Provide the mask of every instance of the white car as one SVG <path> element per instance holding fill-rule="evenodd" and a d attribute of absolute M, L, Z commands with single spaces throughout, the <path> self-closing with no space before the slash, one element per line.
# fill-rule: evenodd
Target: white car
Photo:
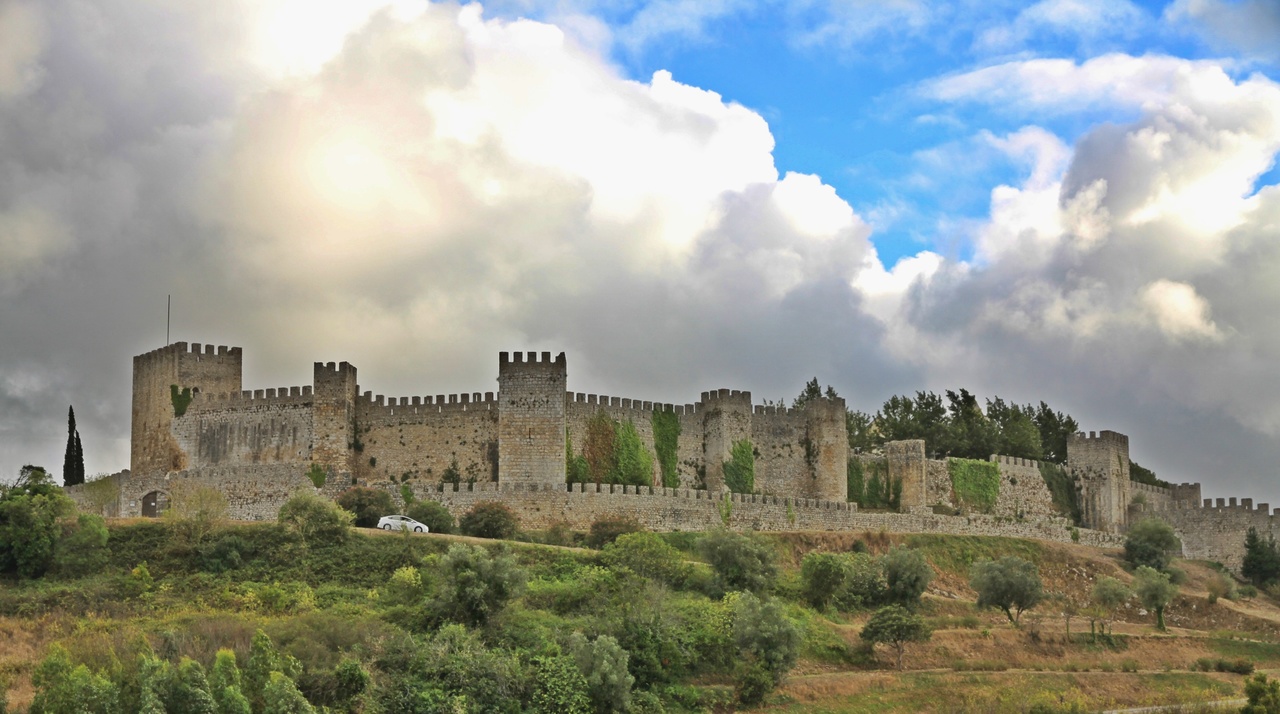
<path fill-rule="evenodd" d="M 381 518 L 378 523 L 377 527 L 386 530 L 403 530 L 415 532 L 425 533 L 429 531 L 427 526 L 406 516 L 400 515 L 390 515 Z"/>

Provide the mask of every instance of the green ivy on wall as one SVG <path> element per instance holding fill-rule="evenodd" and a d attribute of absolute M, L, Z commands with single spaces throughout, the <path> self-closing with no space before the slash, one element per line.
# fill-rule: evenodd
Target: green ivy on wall
<path fill-rule="evenodd" d="M 312 482 L 316 488 L 322 488 L 325 484 L 327 477 L 326 471 L 318 464 L 314 463 L 309 468 L 306 475 Z"/>
<path fill-rule="evenodd" d="M 999 496 L 1000 474 L 997 464 L 991 462 L 953 457 L 948 459 L 948 468 L 954 493 L 959 504 L 980 512 L 991 513 Z"/>
<path fill-rule="evenodd" d="M 1039 469 L 1042 477 L 1050 493 L 1054 507 L 1064 516 L 1068 517 L 1078 526 L 1081 521 L 1081 510 L 1077 491 L 1071 477 L 1063 466 L 1046 462 L 1040 462 Z"/>
<path fill-rule="evenodd" d="M 674 412 L 655 410 L 652 415 L 652 426 L 654 438 L 654 445 L 660 469 L 663 486 L 670 488 L 679 487 L 678 460 L 678 439 L 681 433 L 679 418 Z"/>
<path fill-rule="evenodd" d="M 744 439 L 733 444 L 730 451 L 730 459 L 723 463 L 725 485 L 733 492 L 740 493 L 754 493 L 754 453 L 753 446 L 750 440 Z"/>
<path fill-rule="evenodd" d="M 175 417 L 182 417 L 194 397 L 190 388 L 182 388 L 180 391 L 177 384 L 171 384 L 171 399 L 174 409 Z"/>
<path fill-rule="evenodd" d="M 652 486 L 653 456 L 646 448 L 633 422 L 614 420 L 601 409 L 588 423 L 582 456 L 573 456 L 568 446 L 569 441 L 566 435 L 566 480 L 570 483 L 580 482 L 632 485 L 639 487 Z"/>
<path fill-rule="evenodd" d="M 853 457 L 848 460 L 846 477 L 847 479 L 847 501 L 863 504 L 864 496 L 864 492 L 865 474 L 861 459 Z"/>

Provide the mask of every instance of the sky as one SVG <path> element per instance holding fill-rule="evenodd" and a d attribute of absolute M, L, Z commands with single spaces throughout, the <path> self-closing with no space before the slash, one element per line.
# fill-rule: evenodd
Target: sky
<path fill-rule="evenodd" d="M 755 401 L 792 399 L 813 376 L 868 413 L 894 394 L 962 388 L 1019 403 L 1047 402 L 1089 429 L 1128 433 L 1133 458 L 1171 482 L 1201 481 L 1206 497 L 1245 497 L 1280 504 L 1280 4 L 1270 0 L 1045 0 L 1041 2 L 882 0 L 496 0 L 483 6 L 401 0 L 223 0 L 0 0 L 0 478 L 12 478 L 26 462 L 61 471 L 68 404 L 75 407 L 89 474 L 127 468 L 132 356 L 165 344 L 167 296 L 172 296 L 171 340 L 243 346 L 245 389 L 311 384 L 312 361 L 351 361 L 363 389 L 390 396 L 495 390 L 499 350 L 566 351 L 570 390 L 688 404 L 720 386 L 751 390 Z"/>

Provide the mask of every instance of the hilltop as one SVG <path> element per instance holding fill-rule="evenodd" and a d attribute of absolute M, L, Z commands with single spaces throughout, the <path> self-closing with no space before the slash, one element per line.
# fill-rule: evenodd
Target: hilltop
<path fill-rule="evenodd" d="M 219 648 L 230 648 L 246 668 L 255 631 L 263 630 L 282 653 L 296 658 L 295 687 L 313 704 L 354 712 L 401 711 L 550 711 L 552 673 L 565 674 L 579 632 L 602 663 L 619 659 L 600 643 L 612 636 L 632 676 L 631 712 L 735 711 L 743 686 L 742 662 L 754 658 L 734 624 L 745 617 L 766 617 L 772 606 L 797 632 L 794 665 L 763 701 L 762 711 L 793 712 L 1054 712 L 1241 697 L 1244 675 L 1210 670 L 1280 667 L 1280 608 L 1264 596 L 1231 600 L 1209 594 L 1232 590 L 1220 569 L 1204 562 L 1177 561 L 1187 578 L 1166 614 L 1169 632 L 1156 631 L 1154 617 L 1132 601 L 1118 611 L 1111 636 L 1092 638 L 1087 615 L 1074 617 L 1068 642 L 1059 603 L 1047 601 L 1027 612 L 1016 629 L 996 610 L 978 610 L 967 579 L 970 564 L 1012 554 L 1037 563 L 1046 588 L 1083 604 L 1098 577 L 1131 580 L 1116 550 L 1012 538 L 915 534 L 795 532 L 736 536 L 684 532 L 624 538 L 631 550 L 615 545 L 602 551 L 582 547 L 583 535 L 561 530 L 523 533 L 507 542 L 445 535 L 390 534 L 360 529 L 322 543 L 276 523 L 224 523 L 192 542 L 174 520 L 112 520 L 103 558 L 91 573 L 9 581 L 0 593 L 0 630 L 8 643 L 0 657 L 0 676 L 10 679 L 9 708 L 22 712 L 35 694 L 31 677 L 53 644 L 65 648 L 71 661 L 127 686 L 143 652 L 176 665 L 186 656 L 210 670 Z M 874 608 L 814 609 L 805 600 L 800 564 L 811 552 L 886 554 L 899 545 L 922 554 L 934 576 L 916 609 L 934 632 L 928 642 L 907 646 L 901 673 L 886 648 L 870 648 L 858 637 Z M 527 584 L 508 601 L 477 620 L 440 607 L 459 544 L 478 547 L 523 574 Z M 778 568 L 771 595 L 752 611 L 708 563 L 703 541 L 719 536 L 757 543 Z M 359 688 L 342 678 L 358 669 Z"/>

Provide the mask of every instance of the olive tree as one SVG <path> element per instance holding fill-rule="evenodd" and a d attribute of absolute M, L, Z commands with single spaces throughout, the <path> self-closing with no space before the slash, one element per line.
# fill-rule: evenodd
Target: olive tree
<path fill-rule="evenodd" d="M 982 607 L 996 607 L 1003 611 L 1011 623 L 1017 626 L 1022 612 L 1035 606 L 1043 599 L 1043 589 L 1037 566 L 1032 563 L 1014 556 L 1006 556 L 996 560 L 987 560 L 974 563 L 970 573 L 970 585 L 978 594 L 977 606 Z"/>
<path fill-rule="evenodd" d="M 861 639 L 872 644 L 888 644 L 896 651 L 896 663 L 899 670 L 903 668 L 903 656 L 907 643 L 927 641 L 931 636 L 931 632 L 922 618 L 899 605 L 890 605 L 877 610 L 860 633 Z"/>
<path fill-rule="evenodd" d="M 1155 611 L 1157 618 L 1157 628 L 1162 631 L 1166 629 L 1164 618 L 1164 610 L 1177 593 L 1178 587 L 1171 582 L 1169 575 L 1147 566 L 1139 566 L 1135 572 L 1134 583 L 1134 592 L 1144 607 Z"/>

